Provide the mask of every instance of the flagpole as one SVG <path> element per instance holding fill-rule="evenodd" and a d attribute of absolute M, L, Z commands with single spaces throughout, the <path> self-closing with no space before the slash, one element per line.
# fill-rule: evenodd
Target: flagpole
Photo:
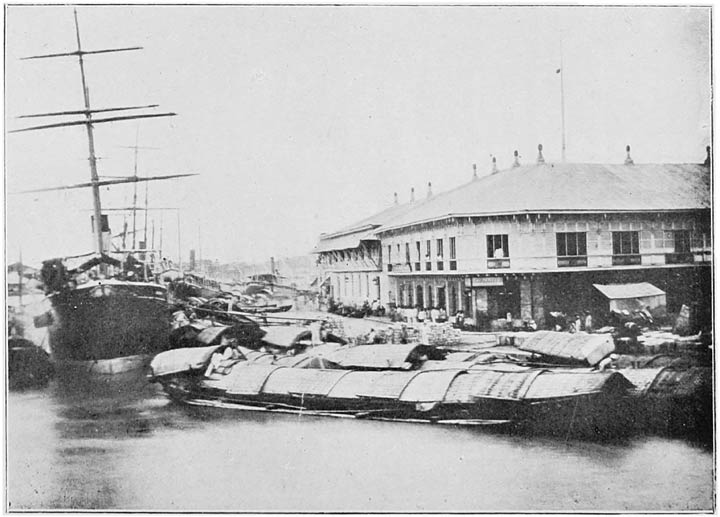
<path fill-rule="evenodd" d="M 560 75 L 561 99 L 561 120 L 562 142 L 562 163 L 566 162 L 566 147 L 565 124 L 565 114 L 564 91 L 564 72 L 563 63 L 562 46 L 561 42 L 560 71 L 559 70 Z"/>

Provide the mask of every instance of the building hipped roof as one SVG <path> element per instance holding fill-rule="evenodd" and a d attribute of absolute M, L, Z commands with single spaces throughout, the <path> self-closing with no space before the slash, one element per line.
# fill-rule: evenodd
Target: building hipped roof
<path fill-rule="evenodd" d="M 362 241 L 369 241 L 378 240 L 374 229 L 366 230 L 348 234 L 341 235 L 334 237 L 322 237 L 313 252 L 314 253 L 319 253 L 336 250 L 354 249 L 359 247 Z"/>
<path fill-rule="evenodd" d="M 416 203 L 408 210 L 385 222 L 376 232 L 452 217 L 540 213 L 559 213 L 650 212 L 707 209 L 711 208 L 710 169 L 700 164 L 640 164 L 636 165 L 545 163 L 517 167 L 492 174 Z"/>
<path fill-rule="evenodd" d="M 321 235 L 317 246 L 312 253 L 319 253 L 336 250 L 354 249 L 360 246 L 361 241 L 367 241 L 378 240 L 375 230 L 382 225 L 387 224 L 399 217 L 417 204 L 414 201 L 399 205 L 394 205 L 382 211 L 337 231 L 327 234 Z"/>

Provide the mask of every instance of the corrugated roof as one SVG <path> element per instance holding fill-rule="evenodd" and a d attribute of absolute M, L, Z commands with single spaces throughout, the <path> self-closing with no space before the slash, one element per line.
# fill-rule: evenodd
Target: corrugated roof
<path fill-rule="evenodd" d="M 698 164 L 640 164 L 634 165 L 545 163 L 517 167 L 484 177 L 417 203 L 410 209 L 393 217 L 382 226 L 378 231 L 454 216 L 487 215 L 513 213 L 580 212 L 598 212 L 619 211 L 636 212 L 705 209 L 711 208 L 710 173 L 708 168 Z"/>
<path fill-rule="evenodd" d="M 584 361 L 591 365 L 595 365 L 606 356 L 614 351 L 614 343 L 611 335 L 603 334 L 570 333 L 547 331 L 538 331 L 533 333 L 528 333 L 521 342 L 517 343 L 517 347 L 522 350 L 568 360 Z"/>
<path fill-rule="evenodd" d="M 593 284 L 593 286 L 609 299 L 618 299 L 639 298 L 653 296 L 665 295 L 666 293 L 650 283 L 644 282 L 642 283 L 614 284 Z"/>

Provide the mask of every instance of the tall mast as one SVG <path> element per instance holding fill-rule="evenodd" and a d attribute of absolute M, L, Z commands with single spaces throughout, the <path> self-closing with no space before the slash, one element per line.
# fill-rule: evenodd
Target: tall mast
<path fill-rule="evenodd" d="M 18 281 L 19 283 L 19 309 L 22 310 L 23 279 L 24 269 L 22 257 L 22 248 L 20 248 L 19 253 L 19 273 L 18 271 L 19 277 Z"/>
<path fill-rule="evenodd" d="M 145 182 L 192 176 L 197 174 L 175 174 L 138 178 L 137 171 L 138 146 L 136 135 L 135 156 L 135 168 L 133 176 L 115 179 L 99 179 L 94 138 L 94 126 L 98 124 L 130 120 L 176 116 L 171 112 L 105 116 L 107 117 L 93 118 L 94 113 L 103 113 L 124 112 L 130 110 L 157 108 L 157 104 L 138 106 L 111 107 L 99 109 L 91 109 L 84 65 L 84 56 L 139 50 L 143 47 L 112 48 L 88 51 L 82 50 L 77 11 L 73 9 L 76 32 L 77 51 L 28 56 L 20 59 L 29 60 L 77 56 L 80 69 L 84 102 L 84 109 L 24 115 L 17 118 L 53 117 L 71 115 L 85 115 L 82 119 L 33 126 L 9 131 L 13 133 L 85 125 L 88 137 L 89 160 L 91 176 L 91 182 L 64 186 L 35 189 L 16 192 L 17 194 L 83 188 L 91 187 L 93 195 L 93 230 L 95 234 L 95 246 L 99 253 L 103 253 L 102 224 L 102 209 L 100 199 L 100 187 L 119 184 Z M 137 189 L 135 189 L 132 211 L 133 215 L 133 250 L 135 245 L 137 198 Z M 146 197 L 145 239 L 147 244 L 147 188 Z M 123 249 L 127 228 L 126 222 L 123 234 Z"/>
<path fill-rule="evenodd" d="M 145 184 L 145 203 L 144 226 L 144 249 L 147 250 L 148 248 L 148 227 L 147 229 L 148 221 L 148 181 Z"/>
<path fill-rule="evenodd" d="M 88 135 L 89 159 L 91 175 L 92 188 L 94 212 L 94 228 L 98 253 L 103 253 L 102 226 L 102 214 L 97 169 L 94 140 L 94 132 L 92 122 L 92 113 L 90 105 L 89 91 L 87 87 L 84 66 L 84 62 L 77 16 L 77 11 L 74 9 L 74 17 L 76 32 L 78 51 L 78 57 L 80 69 L 84 99 L 87 135 Z"/>
<path fill-rule="evenodd" d="M 133 209 L 132 213 L 133 219 L 133 225 L 132 230 L 133 234 L 132 241 L 132 250 L 136 249 L 136 222 L 137 200 L 137 183 L 134 184 L 133 201 Z M 136 140 L 134 150 L 134 175 L 133 177 L 137 179 L 138 159 L 138 147 L 139 129 L 139 125 L 136 130 Z"/>
<path fill-rule="evenodd" d="M 565 114 L 564 91 L 564 73 L 562 49 L 562 41 L 561 43 L 560 70 L 561 103 L 561 120 L 562 142 L 562 163 L 566 162 L 566 148 L 565 125 Z"/>

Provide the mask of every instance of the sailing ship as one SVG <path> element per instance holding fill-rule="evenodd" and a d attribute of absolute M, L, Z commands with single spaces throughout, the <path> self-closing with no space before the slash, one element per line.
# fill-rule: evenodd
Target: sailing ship
<path fill-rule="evenodd" d="M 143 47 L 113 48 L 87 51 L 82 48 L 77 14 L 74 10 L 77 45 L 76 51 L 32 56 L 22 59 L 37 59 L 74 57 L 78 58 L 84 98 L 84 109 L 72 111 L 26 115 L 21 118 L 77 115 L 82 119 L 19 129 L 15 132 L 85 125 L 89 150 L 90 182 L 73 185 L 27 191 L 32 192 L 81 188 L 91 188 L 93 199 L 93 227 L 95 250 L 87 255 L 49 259 L 42 264 L 41 277 L 52 308 L 40 321 L 48 327 L 50 349 L 53 360 L 60 365 L 80 366 L 92 372 L 114 374 L 145 367 L 153 355 L 168 348 L 172 308 L 167 302 L 167 288 L 156 281 L 149 263 L 150 254 L 148 249 L 110 251 L 109 227 L 107 215 L 103 213 L 100 197 L 100 187 L 119 184 L 144 182 L 191 176 L 195 174 L 179 174 L 145 177 L 132 176 L 127 178 L 101 179 L 98 174 L 94 135 L 94 125 L 103 123 L 173 116 L 176 113 L 137 113 L 96 118 L 96 114 L 151 109 L 158 105 L 134 106 L 92 109 L 86 79 L 84 60 L 85 56 L 139 50 Z"/>

